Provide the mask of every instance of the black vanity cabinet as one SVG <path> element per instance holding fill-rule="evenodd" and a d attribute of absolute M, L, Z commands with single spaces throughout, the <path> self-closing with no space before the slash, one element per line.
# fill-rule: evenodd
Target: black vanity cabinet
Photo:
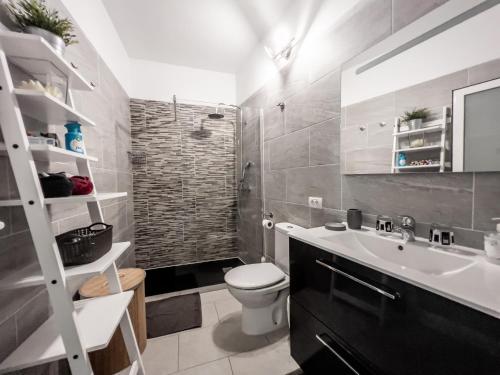
<path fill-rule="evenodd" d="M 357 374 L 420 375 L 500 375 L 500 320 L 395 278 L 291 238 L 290 242 L 291 308 L 291 347 L 292 355 L 306 373 L 317 374 L 348 375 Z"/>

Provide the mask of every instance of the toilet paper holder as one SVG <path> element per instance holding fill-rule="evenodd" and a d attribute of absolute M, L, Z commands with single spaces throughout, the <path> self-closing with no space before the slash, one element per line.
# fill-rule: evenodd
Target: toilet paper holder
<path fill-rule="evenodd" d="M 262 217 L 265 219 L 270 218 L 271 220 L 274 216 L 275 215 L 271 212 L 263 212 Z"/>

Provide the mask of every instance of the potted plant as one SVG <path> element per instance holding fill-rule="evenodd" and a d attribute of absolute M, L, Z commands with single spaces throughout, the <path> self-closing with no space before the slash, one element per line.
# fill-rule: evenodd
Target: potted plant
<path fill-rule="evenodd" d="M 430 111 L 426 108 L 422 108 L 418 109 L 416 108 L 411 111 L 405 111 L 404 115 L 402 117 L 402 121 L 407 124 L 410 130 L 420 129 L 424 120 L 429 117 L 430 113 Z"/>
<path fill-rule="evenodd" d="M 24 32 L 40 36 L 46 40 L 59 54 L 63 55 L 66 46 L 77 43 L 76 37 L 73 33 L 73 24 L 69 19 L 60 17 L 58 11 L 47 8 L 44 0 L 20 0 L 17 2 L 10 0 L 6 7 L 12 19 L 21 29 Z"/>

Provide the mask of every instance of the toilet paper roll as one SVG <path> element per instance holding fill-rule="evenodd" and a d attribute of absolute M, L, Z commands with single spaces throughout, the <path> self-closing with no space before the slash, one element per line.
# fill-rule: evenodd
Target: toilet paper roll
<path fill-rule="evenodd" d="M 272 229 L 274 226 L 274 224 L 272 220 L 264 219 L 262 222 L 262 226 L 266 229 Z"/>

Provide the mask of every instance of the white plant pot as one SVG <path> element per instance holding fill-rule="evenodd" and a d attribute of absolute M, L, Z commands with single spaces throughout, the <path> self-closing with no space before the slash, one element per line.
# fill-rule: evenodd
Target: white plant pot
<path fill-rule="evenodd" d="M 46 30 L 36 27 L 32 26 L 28 26 L 25 31 L 30 34 L 37 35 L 41 37 L 47 41 L 55 50 L 59 54 L 63 57 L 65 50 L 66 46 L 64 41 L 62 38 L 55 34 Z"/>
<path fill-rule="evenodd" d="M 423 120 L 421 119 L 413 119 L 408 122 L 408 124 L 410 128 L 410 130 L 416 130 L 421 128 L 422 126 Z"/>

